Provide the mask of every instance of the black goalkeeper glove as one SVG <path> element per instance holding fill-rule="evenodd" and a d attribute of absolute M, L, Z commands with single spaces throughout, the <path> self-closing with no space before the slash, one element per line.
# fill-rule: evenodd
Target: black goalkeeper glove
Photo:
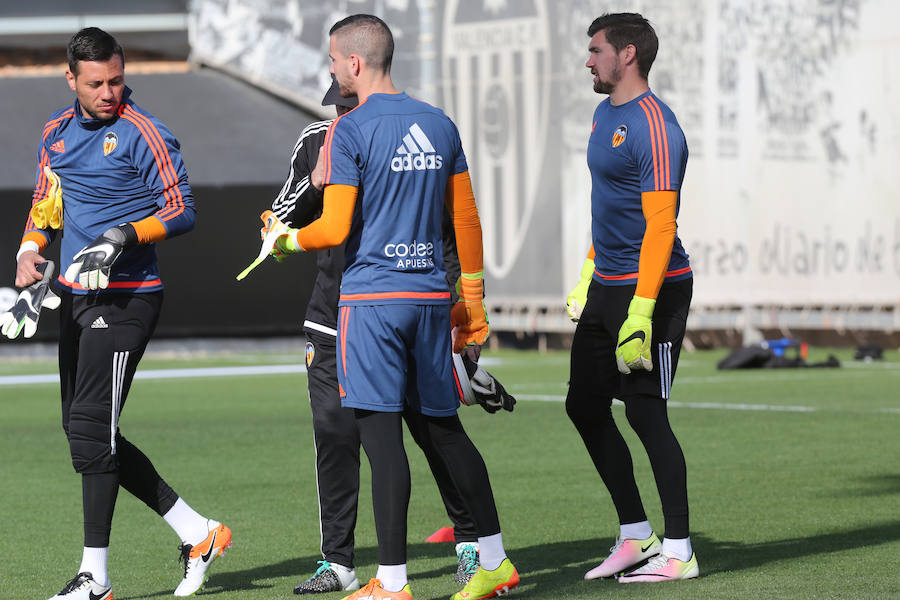
<path fill-rule="evenodd" d="M 46 261 L 34 267 L 44 276 L 41 280 L 35 282 L 21 291 L 14 305 L 7 311 L 0 314 L 0 333 L 10 339 L 15 339 L 19 334 L 24 332 L 24 338 L 31 338 L 36 331 L 42 307 L 53 310 L 60 306 L 60 298 L 50 291 L 50 286 L 55 270 L 55 264 L 51 261 Z"/>
<path fill-rule="evenodd" d="M 507 392 L 501 383 L 492 375 L 464 354 L 453 354 L 454 364 L 463 394 L 461 400 L 463 404 L 470 406 L 477 403 L 483 407 L 487 412 L 492 414 L 502 409 L 512 412 L 516 403 L 515 398 Z"/>
<path fill-rule="evenodd" d="M 83 288 L 92 290 L 108 288 L 111 267 L 125 248 L 137 242 L 137 235 L 132 225 L 124 224 L 109 229 L 76 254 L 71 265 L 67 269 L 65 275 L 66 280 L 73 282 L 77 281 Z"/>

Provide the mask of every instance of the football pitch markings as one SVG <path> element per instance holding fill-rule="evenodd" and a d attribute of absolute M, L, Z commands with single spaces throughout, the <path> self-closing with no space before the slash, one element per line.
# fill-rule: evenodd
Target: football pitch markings
<path fill-rule="evenodd" d="M 786 405 L 777 405 L 730 403 L 696 402 L 681 402 L 668 400 L 667 407 L 682 408 L 719 409 L 730 410 L 759 411 L 790 412 L 812 412 L 820 410 L 816 407 L 796 405 L 792 406 Z M 521 394 L 514 394 L 517 400 L 549 402 L 564 402 L 567 397 L 559 395 Z M 622 401 L 614 399 L 613 403 L 617 405 L 625 405 Z"/>
<path fill-rule="evenodd" d="M 216 367 L 173 369 L 137 370 L 134 379 L 166 379 L 212 377 L 241 376 L 269 375 L 306 373 L 306 367 L 301 365 L 257 365 L 251 366 Z M 32 375 L 14 375 L 0 376 L 0 386 L 7 385 L 20 385 L 58 383 L 59 379 L 58 374 L 34 374 Z"/>
<path fill-rule="evenodd" d="M 302 374 L 307 372 L 306 366 L 295 364 L 285 364 L 283 365 L 263 365 L 220 367 L 205 367 L 174 369 L 158 369 L 138 370 L 135 375 L 135 379 L 139 380 L 214 377 L 271 375 L 290 374 Z M 46 374 L 12 375 L 0 376 L 0 386 L 9 385 L 50 384 L 59 382 L 58 373 Z M 479 362 L 486 366 L 501 364 L 497 359 L 485 358 Z"/>
<path fill-rule="evenodd" d="M 137 370 L 134 379 L 147 380 L 217 377 L 305 374 L 307 370 L 305 366 L 294 364 L 266 365 Z M 823 409 L 814 406 L 705 402 L 690 402 L 668 401 L 668 407 L 676 408 L 779 412 L 815 412 Z M 58 374 L 0 375 L 0 386 L 46 384 L 58 384 Z M 741 371 L 739 375 L 685 376 L 676 380 L 681 384 L 723 383 L 745 381 L 748 371 Z M 567 397 L 563 394 L 539 394 L 515 393 L 517 400 L 543 402 L 564 402 Z M 778 379 L 804 379 L 823 372 L 817 369 L 809 370 L 805 369 L 775 374 L 768 370 L 766 379 L 771 379 L 773 374 Z M 859 369 L 844 375 L 849 376 L 865 376 L 864 368 L 869 365 L 853 365 Z M 883 413 L 900 415 L 900 408 L 883 408 L 872 411 Z M 491 365 L 501 364 L 507 361 L 495 359 L 485 359 L 482 364 Z M 510 386 L 511 390 L 523 387 L 528 384 Z M 614 404 L 623 404 L 618 400 L 614 400 Z M 830 369 L 827 373 L 837 373 Z M 888 365 L 878 364 L 882 368 Z M 900 374 L 899 370 L 891 374 Z M 897 362 L 889 366 L 897 366 Z"/>

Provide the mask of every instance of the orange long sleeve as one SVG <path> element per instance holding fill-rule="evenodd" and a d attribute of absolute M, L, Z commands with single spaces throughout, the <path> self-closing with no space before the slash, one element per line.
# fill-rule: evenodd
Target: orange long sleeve
<path fill-rule="evenodd" d="M 481 273 L 483 269 L 483 253 L 482 230 L 469 174 L 466 171 L 449 177 L 447 187 L 446 202 L 454 227 L 461 272 L 470 274 Z"/>
<path fill-rule="evenodd" d="M 320 218 L 299 230 L 296 235 L 296 241 L 303 250 L 308 251 L 319 250 L 338 246 L 346 240 L 349 234 L 358 193 L 358 188 L 354 186 L 339 184 L 325 186 L 323 205 L 323 212 Z"/>
<path fill-rule="evenodd" d="M 143 244 L 162 241 L 166 239 L 166 229 L 162 222 L 158 217 L 152 215 L 143 219 L 131 223 L 135 230 L 138 236 L 138 243 Z"/>
<path fill-rule="evenodd" d="M 667 271 L 676 234 L 676 211 L 678 195 L 676 191 L 656 191 L 641 193 L 642 209 L 646 223 L 646 227 L 640 252 L 637 287 L 635 295 L 643 298 L 656 299 Z"/>

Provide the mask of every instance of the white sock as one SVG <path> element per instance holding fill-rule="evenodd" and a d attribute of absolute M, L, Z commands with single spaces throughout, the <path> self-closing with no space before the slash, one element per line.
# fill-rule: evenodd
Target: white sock
<path fill-rule="evenodd" d="M 192 545 L 196 545 L 204 541 L 209 534 L 210 529 L 207 519 L 195 511 L 180 498 L 179 498 L 170 510 L 163 515 L 164 520 L 172 527 L 184 543 Z"/>
<path fill-rule="evenodd" d="M 653 535 L 653 531 L 649 521 L 644 521 L 620 525 L 620 530 L 619 537 L 622 539 L 627 539 L 644 540 Z"/>
<path fill-rule="evenodd" d="M 103 548 L 89 547 L 84 547 L 82 561 L 80 566 L 78 572 L 87 572 L 91 574 L 95 582 L 104 586 L 109 585 L 109 579 L 107 569 L 108 546 Z"/>
<path fill-rule="evenodd" d="M 382 588 L 390 592 L 398 592 L 402 590 L 408 582 L 407 571 L 407 566 L 405 563 L 400 565 L 379 565 L 376 576 L 377 579 L 381 581 Z"/>
<path fill-rule="evenodd" d="M 684 562 L 688 562 L 693 554 L 693 552 L 689 537 L 681 539 L 676 539 L 664 538 L 662 544 L 662 554 L 671 558 L 675 558 Z"/>
<path fill-rule="evenodd" d="M 476 540 L 475 542 L 461 542 L 456 544 L 455 549 L 457 556 L 463 548 L 467 546 L 473 546 L 477 552 L 479 549 L 479 544 Z"/>
<path fill-rule="evenodd" d="M 502 541 L 502 533 L 498 533 L 493 535 L 478 538 L 479 554 L 479 558 L 481 567 L 489 571 L 496 570 L 507 556 Z"/>

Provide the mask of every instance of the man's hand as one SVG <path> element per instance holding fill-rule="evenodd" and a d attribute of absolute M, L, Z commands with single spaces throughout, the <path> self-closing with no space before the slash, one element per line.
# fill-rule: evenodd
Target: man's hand
<path fill-rule="evenodd" d="M 322 191 L 324 186 L 324 179 L 325 171 L 323 146 L 320 146 L 316 164 L 308 179 L 315 189 Z"/>
<path fill-rule="evenodd" d="M 289 227 L 284 223 L 270 210 L 266 210 L 260 215 L 263 225 L 260 230 L 260 236 L 264 246 L 268 245 L 265 239 L 269 236 L 269 244 L 271 244 L 268 254 L 275 258 L 277 262 L 281 263 L 286 258 L 287 254 L 278 247 L 277 240 L 288 231 Z M 262 255 L 262 248 L 260 253 Z"/>
<path fill-rule="evenodd" d="M 36 252 L 32 250 L 27 250 L 21 253 L 17 261 L 17 267 L 15 281 L 15 286 L 21 288 L 26 287 L 43 278 L 39 265 L 46 260 Z"/>
<path fill-rule="evenodd" d="M 453 344 L 453 353 L 460 353 L 464 348 L 474 345 L 483 345 L 489 334 L 489 324 L 483 299 L 483 272 L 475 274 L 462 273 L 458 285 L 460 299 L 451 310 L 451 327 L 458 327 Z"/>
<path fill-rule="evenodd" d="M 60 306 L 60 298 L 51 292 L 49 288 L 56 267 L 52 261 L 45 261 L 37 265 L 37 271 L 42 277 L 21 291 L 14 305 L 7 311 L 0 314 L 0 334 L 14 340 L 19 334 L 24 332 L 24 338 L 31 338 L 36 331 L 42 308 L 55 309 Z"/>
<path fill-rule="evenodd" d="M 653 367 L 650 350 L 652 330 L 652 317 L 656 300 L 635 296 L 631 300 L 628 310 L 627 317 L 620 329 L 618 336 L 618 343 L 616 351 L 616 357 L 618 369 L 622 374 L 629 374 L 633 370 L 641 370 L 652 371 Z"/>
<path fill-rule="evenodd" d="M 578 282 L 566 298 L 566 308 L 569 316 L 573 322 L 578 322 L 580 318 L 586 302 L 588 290 L 594 271 L 594 261 L 588 258 L 583 264 Z"/>
<path fill-rule="evenodd" d="M 71 282 L 77 281 L 83 288 L 92 290 L 108 288 L 111 266 L 120 255 L 128 243 L 128 238 L 122 226 L 116 226 L 109 229 L 76 254 L 71 265 L 66 270 L 65 279 Z"/>
<path fill-rule="evenodd" d="M 263 226 L 260 230 L 262 242 L 259 254 L 248 267 L 235 277 L 238 281 L 242 280 L 269 255 L 273 256 L 279 263 L 283 261 L 287 255 L 301 251 L 303 249 L 293 243 L 293 233 L 298 230 L 289 227 L 284 223 L 270 210 L 266 210 L 260 216 Z"/>

